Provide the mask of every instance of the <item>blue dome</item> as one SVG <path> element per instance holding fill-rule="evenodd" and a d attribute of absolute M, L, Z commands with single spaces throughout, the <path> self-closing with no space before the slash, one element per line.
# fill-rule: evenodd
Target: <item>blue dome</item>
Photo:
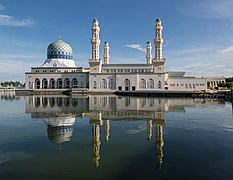
<path fill-rule="evenodd" d="M 49 45 L 47 49 L 47 59 L 53 59 L 51 58 L 58 59 L 73 59 L 73 55 L 71 46 L 67 43 L 62 40 L 58 40 L 54 42 Z"/>

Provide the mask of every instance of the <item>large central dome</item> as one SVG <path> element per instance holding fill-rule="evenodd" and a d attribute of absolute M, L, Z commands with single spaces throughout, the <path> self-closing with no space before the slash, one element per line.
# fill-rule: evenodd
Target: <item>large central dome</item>
<path fill-rule="evenodd" d="M 71 46 L 67 43 L 62 40 L 58 40 L 54 42 L 49 45 L 47 49 L 47 59 L 73 59 L 73 55 Z"/>

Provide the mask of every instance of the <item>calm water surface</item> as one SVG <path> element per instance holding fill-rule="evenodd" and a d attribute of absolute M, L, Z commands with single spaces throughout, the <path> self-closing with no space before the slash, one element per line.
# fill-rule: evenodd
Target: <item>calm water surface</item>
<path fill-rule="evenodd" d="M 150 98 L 141 98 L 110 96 L 76 96 L 72 97 L 62 96 L 39 96 L 17 97 L 13 94 L 0 93 L 0 180 L 21 179 L 25 180 L 40 179 L 160 179 L 233 179 L 233 123 L 232 106 L 231 102 L 198 99 Z"/>

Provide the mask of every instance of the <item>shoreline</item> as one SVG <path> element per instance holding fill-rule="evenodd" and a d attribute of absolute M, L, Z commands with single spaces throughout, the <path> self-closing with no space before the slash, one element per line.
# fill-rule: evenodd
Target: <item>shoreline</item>
<path fill-rule="evenodd" d="M 147 97 L 178 97 L 203 98 L 210 98 L 219 99 L 232 100 L 233 95 L 231 91 L 227 91 L 223 92 L 219 91 L 220 92 L 203 92 L 183 91 L 170 91 L 166 90 L 162 91 L 88 91 L 88 90 L 84 88 L 85 89 L 40 89 L 36 90 L 24 89 L 19 89 L 0 91 L 1 92 L 11 92 L 15 91 L 15 94 L 19 96 L 41 95 L 106 95 L 113 94 L 123 96 Z"/>

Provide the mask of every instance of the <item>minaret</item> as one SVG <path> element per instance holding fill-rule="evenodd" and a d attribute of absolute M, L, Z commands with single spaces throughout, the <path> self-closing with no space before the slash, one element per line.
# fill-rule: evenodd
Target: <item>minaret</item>
<path fill-rule="evenodd" d="M 162 34 L 162 29 L 163 29 L 160 19 L 156 19 L 155 27 L 154 32 L 155 30 L 155 37 L 154 41 L 155 47 L 155 60 L 162 60 L 162 47 L 163 43 Z"/>
<path fill-rule="evenodd" d="M 92 22 L 92 37 L 91 41 L 92 45 L 92 60 L 95 61 L 100 59 L 99 56 L 99 47 L 101 42 L 99 38 L 99 36 L 100 28 L 98 24 L 99 24 L 98 20 L 96 19 L 95 18 Z"/>
<path fill-rule="evenodd" d="M 109 46 L 107 41 L 105 41 L 104 46 L 104 57 L 103 55 L 104 60 L 104 64 L 109 64 L 110 55 L 109 54 Z"/>
<path fill-rule="evenodd" d="M 102 61 L 100 60 L 99 53 L 100 40 L 99 35 L 100 30 L 99 23 L 95 18 L 92 22 L 92 37 L 91 41 L 92 47 L 92 59 L 91 59 L 88 61 L 90 66 L 90 72 L 93 73 L 101 73 L 102 69 Z"/>
<path fill-rule="evenodd" d="M 155 45 L 155 57 L 153 59 L 153 63 L 152 61 L 154 72 L 155 73 L 164 73 L 164 69 L 165 59 L 163 59 L 162 54 L 162 47 L 163 43 L 162 34 L 162 30 L 163 28 L 160 20 L 158 19 L 156 19 L 155 28 L 154 27 L 155 35 L 154 43 Z M 164 86 L 163 82 L 161 85 L 162 89 Z"/>
<path fill-rule="evenodd" d="M 152 64 L 152 47 L 150 42 L 148 40 L 146 50 L 146 63 L 148 64 Z"/>

